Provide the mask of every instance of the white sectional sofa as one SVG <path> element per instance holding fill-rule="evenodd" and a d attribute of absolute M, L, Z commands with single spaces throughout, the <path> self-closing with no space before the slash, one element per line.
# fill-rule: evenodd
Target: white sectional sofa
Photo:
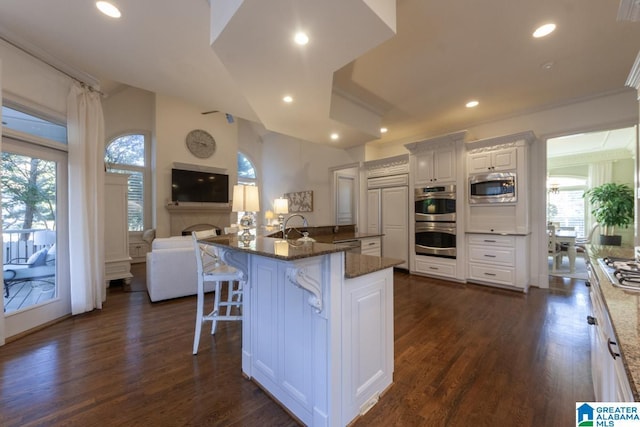
<path fill-rule="evenodd" d="M 147 279 L 146 283 L 149 296 L 152 302 L 197 294 L 197 278 L 195 253 L 191 236 L 176 236 L 165 238 L 157 238 L 152 241 L 152 251 L 147 253 L 146 264 Z M 213 289 L 213 283 L 210 288 L 204 291 L 209 291 Z"/>

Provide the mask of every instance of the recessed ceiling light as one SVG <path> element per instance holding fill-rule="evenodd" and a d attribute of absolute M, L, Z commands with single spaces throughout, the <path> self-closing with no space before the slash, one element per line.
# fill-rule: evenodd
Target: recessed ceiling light
<path fill-rule="evenodd" d="M 338 140 L 339 138 L 339 134 L 337 133 L 332 133 L 330 136 L 331 139 L 334 140 Z"/>
<path fill-rule="evenodd" d="M 550 70 L 554 67 L 554 63 L 553 61 L 549 61 L 542 64 L 541 63 L 541 68 L 545 70 Z"/>
<path fill-rule="evenodd" d="M 383 134 L 389 131 L 388 130 L 386 127 L 381 127 L 380 129 L 380 133 L 384 133 Z"/>
<path fill-rule="evenodd" d="M 550 34 L 555 30 L 556 26 L 556 25 L 552 23 L 548 23 L 543 25 L 539 27 L 534 31 L 533 36 L 535 38 L 539 38 L 544 37 Z"/>
<path fill-rule="evenodd" d="M 96 3 L 96 7 L 104 14 L 112 18 L 119 18 L 121 17 L 121 13 L 117 7 L 113 4 L 109 2 L 105 1 L 97 1 Z"/>
<path fill-rule="evenodd" d="M 283 101 L 286 103 L 290 103 L 293 102 L 293 98 L 291 96 L 287 95 L 283 97 Z"/>
<path fill-rule="evenodd" d="M 479 104 L 480 103 L 476 100 L 472 100 L 468 102 L 464 105 L 468 108 L 473 108 L 478 106 Z"/>
<path fill-rule="evenodd" d="M 309 41 L 309 37 L 303 32 L 297 32 L 294 37 L 294 41 L 299 45 L 306 45 Z"/>

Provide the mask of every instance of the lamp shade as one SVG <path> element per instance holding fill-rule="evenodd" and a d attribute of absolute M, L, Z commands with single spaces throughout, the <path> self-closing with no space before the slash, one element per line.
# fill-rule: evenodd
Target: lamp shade
<path fill-rule="evenodd" d="M 274 200 L 274 213 L 277 214 L 288 214 L 288 200 L 284 198 L 279 198 Z"/>
<path fill-rule="evenodd" d="M 259 192 L 257 186 L 238 185 L 234 185 L 232 209 L 233 212 L 257 212 L 260 210 L 259 205 Z"/>

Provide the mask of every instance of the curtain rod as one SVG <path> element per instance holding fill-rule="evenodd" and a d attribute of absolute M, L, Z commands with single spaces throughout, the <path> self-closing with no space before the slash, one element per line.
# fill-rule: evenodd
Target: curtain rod
<path fill-rule="evenodd" d="M 106 97 L 107 95 L 101 91 L 97 89 L 90 84 L 78 78 L 67 72 L 55 65 L 45 60 L 32 52 L 0 34 L 0 39 L 23 52 L 27 54 L 33 58 L 47 65 L 62 74 L 66 76 L 80 84 L 84 88 L 86 88 L 90 91 L 98 93 L 101 97 Z"/>

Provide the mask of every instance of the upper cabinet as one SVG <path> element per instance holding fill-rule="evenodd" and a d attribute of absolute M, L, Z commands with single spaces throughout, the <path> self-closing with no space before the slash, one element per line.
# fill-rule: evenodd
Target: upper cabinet
<path fill-rule="evenodd" d="M 464 140 L 467 131 L 462 131 L 451 134 L 405 145 L 413 157 L 413 180 L 415 185 L 442 183 L 456 183 L 457 179 L 457 163 L 459 148 Z"/>
<path fill-rule="evenodd" d="M 415 184 L 430 183 L 434 183 L 451 182 L 456 180 L 455 147 L 445 147 L 435 150 L 429 150 L 416 155 L 416 169 Z"/>
<path fill-rule="evenodd" d="M 513 147 L 486 152 L 470 153 L 467 158 L 468 166 L 468 173 L 470 174 L 494 172 L 517 169 L 517 149 Z"/>

